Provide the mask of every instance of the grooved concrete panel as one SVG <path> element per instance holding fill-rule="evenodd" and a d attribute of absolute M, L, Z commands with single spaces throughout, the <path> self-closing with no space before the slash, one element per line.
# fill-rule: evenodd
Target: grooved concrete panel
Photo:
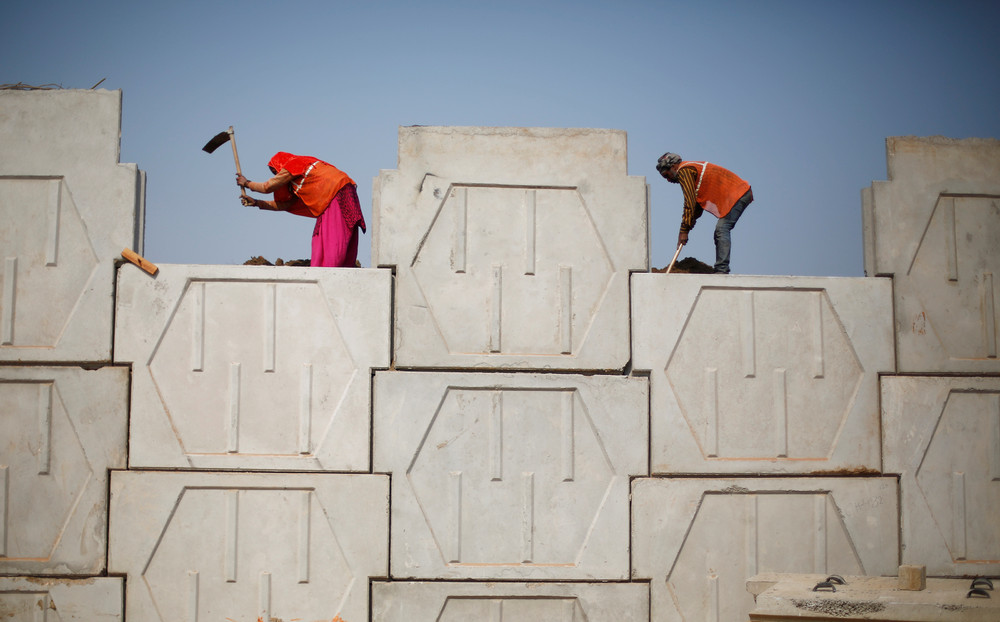
<path fill-rule="evenodd" d="M 487 620 L 495 622 L 522 622 L 536 620 L 555 622 L 610 622 L 648 620 L 649 602 L 649 587 L 643 584 L 530 583 L 406 582 L 374 582 L 373 587 L 373 622 L 464 622 L 470 620 Z"/>
<path fill-rule="evenodd" d="M 125 467 L 126 443 L 128 369 L 107 367 L 94 371 L 68 367 L 0 367 L 0 556 L 0 573 L 40 575 L 97 574 L 105 570 L 108 469 Z"/>
<path fill-rule="evenodd" d="M 399 169 L 381 173 L 375 184 L 374 264 L 397 268 L 395 363 L 401 367 L 481 367 L 529 369 L 623 369 L 629 358 L 628 272 L 648 269 L 647 197 L 643 178 L 626 176 L 626 134 L 620 131 L 525 128 L 408 127 L 399 129 Z"/>
<path fill-rule="evenodd" d="M 91 578 L 76 580 L 1 577 L 0 582 L 0 617 L 6 622 L 92 622 L 96 620 L 110 622 L 123 621 L 123 580 L 119 578 Z"/>
<path fill-rule="evenodd" d="M 890 280 L 866 279 L 697 275 L 633 274 L 632 289 L 634 369 L 650 370 L 652 473 L 795 473 L 879 471 L 880 465 L 878 391 L 878 373 L 893 370 Z"/>
<path fill-rule="evenodd" d="M 273 267 L 162 265 L 155 278 L 128 266 L 120 272 L 116 322 L 116 361 L 133 363 L 130 466 L 210 469 L 369 470 L 370 368 L 389 366 L 391 274 L 388 270 L 333 269 Z"/>
<path fill-rule="evenodd" d="M 622 579 L 628 576 L 628 477 L 646 473 L 646 443 L 647 383 L 639 378 L 537 374 L 378 372 L 375 379 L 374 439 L 374 470 L 392 473 L 392 577 L 397 578 Z"/>
<path fill-rule="evenodd" d="M 109 572 L 126 574 L 127 619 L 170 622 L 177 620 L 332 619 L 339 615 L 344 620 L 368 620 L 368 578 L 387 576 L 388 480 L 387 476 L 316 474 L 227 474 L 219 473 L 130 471 L 112 473 L 111 533 Z"/>
<path fill-rule="evenodd" d="M 863 192 L 866 273 L 894 275 L 897 353 L 900 372 L 1000 373 L 997 330 L 1000 325 L 1000 140 L 904 137 L 886 139 L 890 182 L 876 182 Z"/>
<path fill-rule="evenodd" d="M 1000 572 L 1000 438 L 1000 378 L 884 377 L 882 383 L 885 472 L 901 474 L 903 563 L 926 565 L 929 575 L 994 575 Z"/>
<path fill-rule="evenodd" d="M 120 91 L 0 91 L 0 201 L 0 302 L 0 361 L 63 362 L 109 361 L 111 356 L 114 277 L 114 261 L 125 247 L 141 250 L 141 222 L 143 210 L 143 176 L 134 165 L 118 163 L 121 99 Z"/>
<path fill-rule="evenodd" d="M 711 622 L 745 620 L 754 603 L 746 588 L 746 580 L 760 572 L 796 572 L 877 575 L 895 573 L 898 562 L 897 486 L 894 477 L 856 478 L 637 479 L 632 484 L 632 508 L 633 578 L 651 578 L 652 619 L 659 622 L 702 619 Z"/>

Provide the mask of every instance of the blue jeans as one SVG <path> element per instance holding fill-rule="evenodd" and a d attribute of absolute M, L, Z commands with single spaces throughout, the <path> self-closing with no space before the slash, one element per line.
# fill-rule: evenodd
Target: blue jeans
<path fill-rule="evenodd" d="M 731 236 L 731 232 L 745 209 L 753 200 L 752 190 L 748 190 L 735 204 L 727 215 L 719 219 L 716 227 L 714 236 L 716 248 L 716 262 L 714 268 L 716 273 L 726 274 L 730 273 Z"/>

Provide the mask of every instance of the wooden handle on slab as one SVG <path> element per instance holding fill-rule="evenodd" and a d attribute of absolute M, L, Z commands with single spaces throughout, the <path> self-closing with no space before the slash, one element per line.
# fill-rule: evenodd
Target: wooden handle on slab
<path fill-rule="evenodd" d="M 139 267 L 141 269 L 151 275 L 155 275 L 158 270 L 158 267 L 133 251 L 128 248 L 123 249 L 121 254 L 123 258 Z"/>

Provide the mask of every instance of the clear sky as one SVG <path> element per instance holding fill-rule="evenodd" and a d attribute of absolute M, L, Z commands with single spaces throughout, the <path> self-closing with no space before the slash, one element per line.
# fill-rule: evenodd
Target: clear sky
<path fill-rule="evenodd" d="M 753 184 L 755 199 L 734 231 L 733 272 L 747 274 L 862 276 L 861 190 L 886 177 L 885 137 L 902 135 L 1000 138 L 1000 1 L 826 0 L 556 2 L 509 0 L 494 3 L 446 1 L 262 2 L 53 2 L 37 0 L 6 4 L 0 22 L 0 83 L 55 84 L 67 87 L 123 90 L 121 161 L 135 163 L 147 173 L 145 256 L 155 263 L 241 264 L 255 254 L 274 259 L 308 258 L 312 219 L 240 207 L 231 150 L 226 147 L 209 156 L 200 149 L 214 134 L 234 125 L 243 172 L 253 181 L 269 177 L 265 162 L 278 150 L 320 157 L 347 171 L 356 181 L 367 222 L 373 226 L 371 188 L 380 170 L 397 168 L 397 127 L 423 125 L 613 128 L 628 132 L 628 174 L 645 177 L 651 188 L 651 265 L 662 268 L 675 251 L 682 199 L 680 189 L 657 176 L 654 161 L 666 150 L 729 167 Z M 713 263 L 713 217 L 706 214 L 682 254 Z M 358 252 L 363 265 L 370 266 L 370 228 Z"/>

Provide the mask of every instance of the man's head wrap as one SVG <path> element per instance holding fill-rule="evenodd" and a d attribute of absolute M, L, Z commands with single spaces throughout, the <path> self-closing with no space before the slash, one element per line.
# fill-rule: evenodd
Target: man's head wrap
<path fill-rule="evenodd" d="M 662 172 L 681 162 L 682 158 L 674 153 L 668 152 L 659 157 L 656 167 L 658 172 Z"/>

